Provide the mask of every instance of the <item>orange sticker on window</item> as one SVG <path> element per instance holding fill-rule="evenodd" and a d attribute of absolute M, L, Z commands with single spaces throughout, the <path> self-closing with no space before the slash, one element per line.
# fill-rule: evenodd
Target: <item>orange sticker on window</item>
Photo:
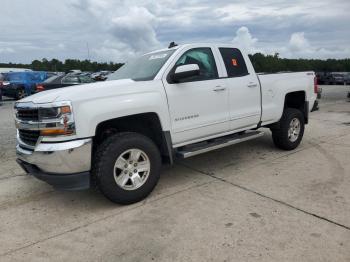
<path fill-rule="evenodd" d="M 238 64 L 236 59 L 232 59 L 232 64 L 233 66 L 237 66 Z"/>

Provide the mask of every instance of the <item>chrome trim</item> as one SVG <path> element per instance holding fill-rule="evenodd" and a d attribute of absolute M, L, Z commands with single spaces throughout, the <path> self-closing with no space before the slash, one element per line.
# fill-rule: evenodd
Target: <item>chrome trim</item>
<path fill-rule="evenodd" d="M 36 146 L 29 145 L 22 141 L 19 135 L 19 132 L 17 128 L 16 132 L 17 144 L 18 144 L 22 147 L 28 148 L 29 149 L 33 151 L 34 151 L 35 147 L 40 143 L 42 139 L 40 135 L 39 137 L 35 145 Z"/>
<path fill-rule="evenodd" d="M 30 120 L 25 120 L 19 119 L 16 111 L 15 118 L 15 124 L 17 129 L 25 130 L 38 131 L 45 129 L 45 130 L 52 129 L 62 128 L 63 124 L 62 119 L 62 115 L 56 118 L 49 119 L 45 119 L 36 121 Z M 75 124 L 74 115 L 71 101 L 57 101 L 59 102 L 45 103 L 21 102 L 16 102 L 14 106 L 15 110 L 20 109 L 37 109 L 40 111 L 41 108 L 49 108 L 66 106 L 70 106 L 71 110 L 70 117 L 68 124 L 69 129 L 74 130 L 71 134 L 63 135 L 51 136 L 54 137 L 70 137 L 76 135 L 75 130 Z M 19 138 L 19 135 L 17 131 L 17 140 L 19 144 L 23 147 L 28 148 L 33 150 L 40 144 L 43 139 L 40 135 L 37 142 L 34 147 L 25 143 Z"/>
<path fill-rule="evenodd" d="M 40 143 L 40 144 L 36 146 L 35 151 L 40 151 L 38 152 L 45 151 L 59 151 L 77 148 L 82 146 L 86 144 L 87 143 L 91 142 L 92 139 L 90 138 L 86 139 L 76 140 L 66 142 L 58 143 Z"/>
<path fill-rule="evenodd" d="M 19 108 L 24 109 L 26 109 L 37 108 L 33 102 L 16 102 L 14 106 L 15 109 Z"/>
<path fill-rule="evenodd" d="M 32 121 L 25 121 L 21 120 L 16 117 L 15 120 L 15 124 L 17 129 L 33 130 L 52 129 L 56 129 L 61 127 L 62 123 L 61 124 L 61 119 L 47 120 L 40 121 L 36 122 Z M 52 126 L 48 127 L 46 126 L 51 124 L 55 124 L 55 126 Z"/>
<path fill-rule="evenodd" d="M 15 109 L 19 108 L 24 109 L 35 109 L 56 107 L 67 106 L 71 106 L 72 108 L 72 103 L 69 101 L 55 101 L 57 102 L 43 103 L 24 102 L 16 102 L 14 107 Z"/>
<path fill-rule="evenodd" d="M 239 137 L 224 141 L 223 143 L 211 145 L 210 146 L 191 151 L 178 151 L 177 153 L 180 157 L 184 158 L 188 158 L 197 155 L 225 147 L 243 142 L 256 138 L 260 137 L 264 135 L 264 132 L 258 131 L 254 131 L 256 132 L 252 132 L 252 134 L 247 133 L 245 137 Z"/>
<path fill-rule="evenodd" d="M 28 151 L 18 143 L 16 147 L 16 153 L 18 158 L 23 161 L 37 166 L 41 171 L 49 173 L 66 174 L 71 174 L 89 171 L 91 168 L 91 161 L 92 141 L 91 137 L 86 139 L 83 139 L 60 143 L 41 143 L 37 144 L 33 151 L 28 149 Z"/>

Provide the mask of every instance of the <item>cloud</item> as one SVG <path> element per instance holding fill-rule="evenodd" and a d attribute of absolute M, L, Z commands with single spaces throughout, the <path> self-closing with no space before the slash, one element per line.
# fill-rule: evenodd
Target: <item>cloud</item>
<path fill-rule="evenodd" d="M 292 33 L 289 37 L 283 41 L 284 43 L 279 46 L 271 48 L 267 43 L 265 43 L 252 35 L 247 27 L 243 26 L 238 29 L 232 43 L 246 52 L 250 54 L 259 52 L 264 54 L 268 54 L 272 55 L 279 52 L 280 57 L 291 58 L 316 58 L 326 59 L 331 57 L 334 58 L 340 58 L 344 57 L 344 54 L 350 54 L 350 48 L 337 48 L 331 49 L 311 44 L 304 32 L 296 32 Z"/>
<path fill-rule="evenodd" d="M 13 53 L 16 51 L 12 48 L 8 47 L 5 47 L 1 48 L 0 46 L 0 54 L 3 53 Z"/>
<path fill-rule="evenodd" d="M 108 59 L 124 61 L 135 55 L 163 47 L 158 39 L 156 31 L 158 19 L 153 13 L 151 13 L 148 6 L 137 6 L 120 1 L 115 2 L 104 0 L 74 0 L 73 6 L 89 16 L 89 21 L 93 20 L 96 27 L 100 30 L 100 34 L 104 34 L 104 39 L 98 45 L 92 44 L 92 54 L 99 59 Z"/>
<path fill-rule="evenodd" d="M 340 58 L 344 57 L 344 53 L 346 54 L 350 54 L 350 47 L 345 47 L 344 49 L 336 48 L 331 49 L 311 44 L 309 40 L 306 37 L 304 32 L 296 32 L 291 34 L 288 45 L 288 49 L 284 53 L 285 57 L 304 58 L 312 58 L 316 57 L 324 59 L 332 57 L 333 58 Z"/>
<path fill-rule="evenodd" d="M 252 37 L 252 36 L 247 27 L 243 26 L 244 27 L 240 27 L 236 32 L 236 35 L 233 40 L 232 42 L 243 49 L 247 52 L 250 53 L 254 53 L 258 52 L 257 47 L 256 49 L 256 44 L 258 40 L 257 38 Z"/>
<path fill-rule="evenodd" d="M 301 52 L 310 51 L 311 47 L 309 42 L 305 37 L 305 33 L 303 32 L 296 32 L 291 35 L 289 42 L 289 49 L 293 52 Z"/>
<path fill-rule="evenodd" d="M 111 26 L 109 30 L 116 39 L 118 41 L 129 46 L 132 50 L 136 52 L 142 50 L 148 50 L 153 48 L 157 48 L 161 45 L 157 38 L 155 28 L 156 23 L 156 19 L 154 15 L 149 12 L 147 8 L 143 7 L 131 7 L 126 14 L 122 16 L 114 17 L 111 20 Z"/>
<path fill-rule="evenodd" d="M 122 62 L 132 56 L 161 47 L 166 47 L 171 40 L 179 43 L 200 42 L 233 42 L 242 46 L 250 52 L 278 53 L 286 57 L 310 57 L 314 58 L 349 57 L 350 39 L 349 17 L 350 2 L 346 0 L 291 1 L 285 0 L 268 0 L 264 1 L 252 0 L 242 1 L 212 0 L 142 0 L 62 0 L 58 1 L 26 0 L 2 0 L 0 22 L 2 26 L 0 48 L 12 48 L 15 52 L 1 52 L 0 61 L 25 62 L 45 57 L 63 59 L 70 58 L 87 59 L 87 43 L 89 44 L 92 60 Z"/>

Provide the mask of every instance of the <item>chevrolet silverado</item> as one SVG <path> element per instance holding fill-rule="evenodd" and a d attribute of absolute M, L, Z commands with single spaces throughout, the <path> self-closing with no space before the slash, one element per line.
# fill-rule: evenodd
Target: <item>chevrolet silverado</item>
<path fill-rule="evenodd" d="M 269 128 L 272 132 L 273 143 L 279 148 L 285 150 L 294 150 L 302 140 L 305 125 L 309 120 L 309 113 L 317 108 L 317 85 L 314 72 L 281 73 L 275 74 L 256 74 L 248 56 L 231 44 L 187 44 L 147 53 L 127 63 L 114 73 L 109 76 L 108 81 L 47 91 L 24 98 L 15 104 L 15 117 L 17 132 L 17 144 L 16 149 L 19 163 L 26 172 L 60 189 L 71 190 L 86 189 L 94 185 L 111 201 L 122 204 L 130 204 L 144 199 L 155 187 L 160 177 L 161 164 L 172 164 L 176 158 L 186 158 L 259 137 L 263 135 L 261 128 Z"/>

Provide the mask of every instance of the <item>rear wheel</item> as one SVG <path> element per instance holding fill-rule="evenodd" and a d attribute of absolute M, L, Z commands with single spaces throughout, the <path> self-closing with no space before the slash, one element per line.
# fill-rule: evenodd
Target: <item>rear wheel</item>
<path fill-rule="evenodd" d="M 121 204 L 131 204 L 140 201 L 149 195 L 157 184 L 160 175 L 161 159 L 159 151 L 157 147 L 151 139 L 143 135 L 136 133 L 125 132 L 114 135 L 106 139 L 99 147 L 95 155 L 94 161 L 93 174 L 96 180 L 97 186 L 104 195 L 113 202 Z"/>
<path fill-rule="evenodd" d="M 282 117 L 279 124 L 279 127 L 271 129 L 273 141 L 276 146 L 281 149 L 288 150 L 292 150 L 296 148 L 300 143 L 302 139 L 304 132 L 304 117 L 301 111 L 293 108 L 286 108 L 283 113 Z"/>

